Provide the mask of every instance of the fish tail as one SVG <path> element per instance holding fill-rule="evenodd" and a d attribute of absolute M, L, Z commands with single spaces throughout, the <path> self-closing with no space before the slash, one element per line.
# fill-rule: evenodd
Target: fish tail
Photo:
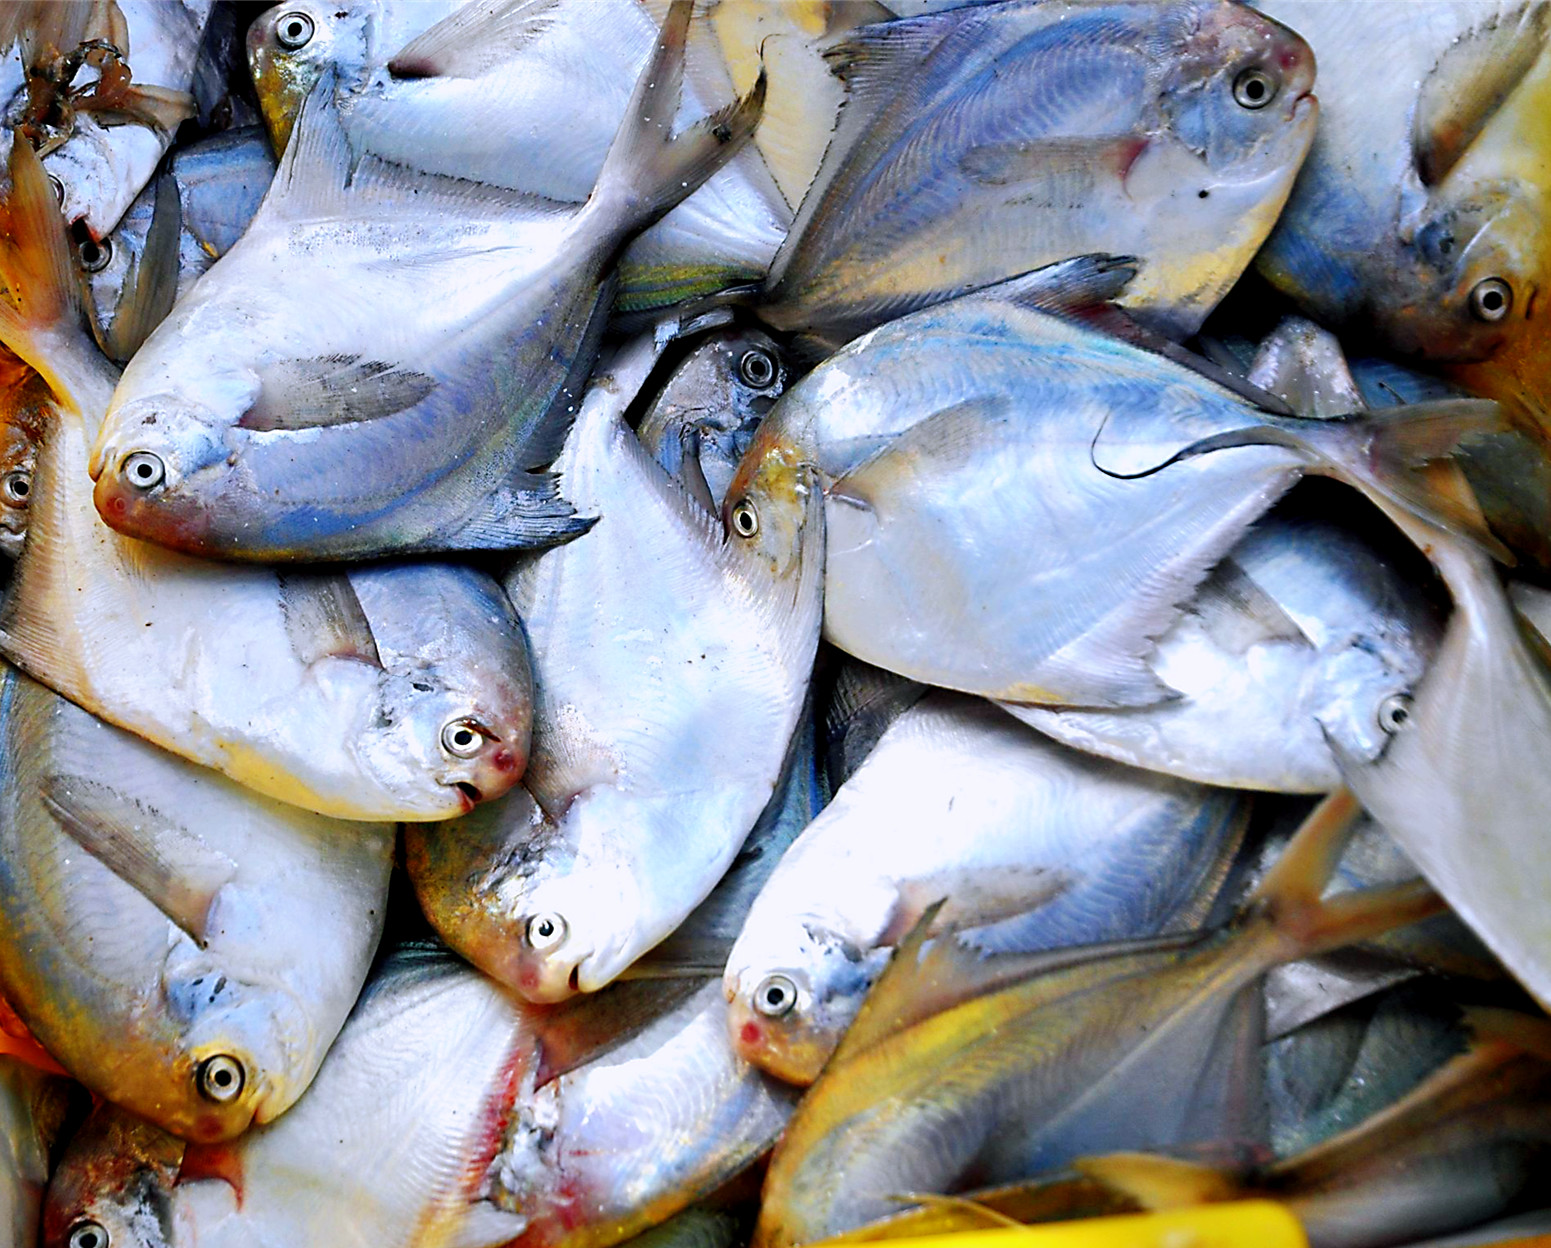
<path fill-rule="evenodd" d="M 18 133 L 13 134 L 9 165 L 11 186 L 0 202 L 0 282 L 4 287 L 4 298 L 0 298 L 0 342 L 49 380 L 48 352 L 40 339 L 70 318 L 81 319 L 81 306 L 64 223 L 52 185 L 31 145 Z"/>
<path fill-rule="evenodd" d="M 1170 1157 L 1141 1153 L 1117 1153 L 1108 1155 L 1075 1159 L 1071 1169 L 1131 1199 L 1148 1211 L 1160 1211 L 1239 1199 L 1245 1192 L 1238 1177 L 1224 1169 Z"/>
<path fill-rule="evenodd" d="M 647 63 L 640 76 L 598 178 L 588 209 L 602 213 L 621 242 L 648 226 L 688 196 L 731 159 L 752 135 L 762 114 L 767 82 L 763 67 L 750 93 L 673 136 L 672 129 L 679 100 L 693 0 L 673 0 Z"/>
<path fill-rule="evenodd" d="M 1332 877 L 1362 810 L 1351 792 L 1341 788 L 1323 800 L 1303 823 L 1282 855 L 1251 896 L 1245 912 L 1266 925 L 1271 937 L 1270 964 L 1305 958 L 1358 942 L 1441 913 L 1445 903 L 1420 879 L 1344 893 L 1326 899 L 1320 896 Z"/>

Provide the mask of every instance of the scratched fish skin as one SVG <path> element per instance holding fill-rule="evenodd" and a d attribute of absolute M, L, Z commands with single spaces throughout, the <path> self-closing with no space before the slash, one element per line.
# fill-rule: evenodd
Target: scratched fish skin
<path fill-rule="evenodd" d="M 770 337 L 757 329 L 731 327 L 711 332 L 691 350 L 664 384 L 637 429 L 642 444 L 670 474 L 694 484 L 696 468 L 703 478 L 712 511 L 720 510 L 728 486 L 759 424 L 786 387 L 789 375 L 781 350 Z"/>
<path fill-rule="evenodd" d="M 1178 947 L 1117 952 L 1019 982 L 903 1027 L 857 1036 L 857 1029 L 801 1105 L 772 1157 L 753 1243 L 759 1248 L 809 1242 L 891 1212 L 898 1192 L 952 1193 L 970 1176 L 992 1183 L 1060 1167 L 1078 1155 L 1121 1148 L 1172 1148 L 1194 1140 L 1243 1144 L 1223 1135 L 1244 1111 L 1232 1108 L 1238 1099 L 1259 1100 L 1242 1038 L 1223 1048 L 1250 986 L 1272 966 L 1434 913 L 1439 903 L 1427 890 L 1401 886 L 1325 908 L 1317 898 L 1358 807 L 1345 793 L 1325 800 L 1274 871 L 1231 925 Z M 942 954 L 933 949 L 918 968 L 909 949 L 875 991 L 926 970 Z"/>
<path fill-rule="evenodd" d="M 1215 0 L 1163 4 L 1019 3 L 967 8 L 862 28 L 828 51 L 849 91 L 833 142 L 772 270 L 760 314 L 779 329 L 804 330 L 833 346 L 899 315 L 1064 258 L 1095 251 L 1141 256 L 1141 274 L 1121 300 L 1181 339 L 1191 334 L 1242 273 L 1274 223 L 1315 132 L 1314 58 L 1298 35 L 1240 6 Z"/>
<path fill-rule="evenodd" d="M 805 514 L 793 531 L 730 532 L 651 459 L 621 418 L 650 368 L 652 344 L 641 340 L 592 385 L 558 466 L 568 495 L 601 518 L 585 538 L 518 561 L 505 584 L 532 646 L 535 682 L 533 747 L 523 789 L 467 819 L 410 833 L 406 856 L 422 906 L 445 940 L 487 972 L 535 1001 L 603 987 L 670 932 L 714 888 L 771 796 L 802 708 L 819 631 L 823 533 L 816 492 L 806 491 Z"/>
<path fill-rule="evenodd" d="M 213 7 L 209 0 L 116 0 L 116 12 L 106 31 L 93 24 L 77 33 L 87 39 L 99 39 L 116 50 L 109 64 L 127 64 L 133 81 L 91 91 L 86 103 L 32 100 L 22 116 L 41 132 L 46 170 L 59 186 L 60 203 L 68 221 L 83 221 L 91 236 L 100 239 L 110 231 L 149 180 L 170 144 L 179 121 L 195 111 L 189 92 L 203 32 Z M 60 32 L 47 30 L 50 9 L 64 9 L 62 5 L 17 6 L 23 57 L 31 50 L 41 53 Z M 6 97 L 22 85 L 19 67 L 7 66 Z M 20 102 L 13 103 L 6 121 L 16 125 Z M 42 73 L 51 78 L 54 68 L 50 57 Z M 73 46 L 57 48 L 56 55 L 76 52 Z M 42 10 L 42 19 L 27 12 Z"/>
<path fill-rule="evenodd" d="M 933 901 L 948 899 L 936 922 L 953 930 L 974 928 L 973 944 L 982 950 L 1030 952 L 1187 930 L 1202 923 L 1243 833 L 1248 804 L 1232 794 L 1108 764 L 1050 744 L 985 702 L 934 692 L 900 715 L 865 761 L 793 846 L 761 892 L 729 956 L 724 978 L 731 1042 L 747 1059 L 791 1083 L 811 1084 L 834 1050 L 897 942 Z"/>
<path fill-rule="evenodd" d="M 1542 223 L 1551 204 L 1551 133 L 1545 124 L 1551 97 L 1551 57 L 1546 51 L 1551 9 L 1537 0 L 1410 4 L 1387 0 L 1352 6 L 1306 0 L 1259 0 L 1257 8 L 1302 32 L 1318 56 L 1323 113 L 1317 138 L 1280 222 L 1256 261 L 1261 272 L 1318 320 L 1334 329 L 1376 339 L 1392 352 L 1460 364 L 1459 376 L 1481 394 L 1526 400 L 1532 413 L 1546 410 L 1548 392 L 1544 336 L 1531 321 L 1536 295 L 1550 277 Z M 1385 48 L 1384 73 L 1374 73 L 1373 48 Z"/>
<path fill-rule="evenodd" d="M 1367 490 L 1383 457 L 1355 447 L 1373 436 L 1400 437 L 1411 422 L 1397 413 L 1382 429 L 1363 422 L 1302 421 L 1268 415 L 1184 365 L 1040 310 L 1069 283 L 1088 291 L 1125 273 L 1085 258 L 891 322 L 844 347 L 785 394 L 762 424 L 727 495 L 733 506 L 764 465 L 816 462 L 826 495 L 825 639 L 849 654 L 913 679 L 1006 700 L 1095 707 L 1148 705 L 1169 696 L 1145 657 L 1192 591 L 1241 536 L 1305 471 L 1339 471 Z M 1282 444 L 1224 449 L 1174 464 L 1168 461 L 1195 438 L 1216 435 Z"/>
<path fill-rule="evenodd" d="M 5 257 L 8 279 L 24 300 L 23 310 L 0 306 L 0 336 L 47 380 L 55 396 L 29 496 L 27 539 L 0 611 L 0 649 L 23 670 L 95 714 L 265 793 L 323 813 L 358 819 L 437 819 L 466 811 L 474 801 L 502 793 L 520 777 L 530 714 L 529 680 L 521 628 L 492 578 L 465 568 L 382 565 L 345 575 L 233 568 L 206 563 L 120 537 L 101 524 L 89 498 L 87 452 L 117 376 L 82 325 L 52 192 L 24 145 L 13 149 L 13 235 Z M 425 655 L 405 653 L 391 637 L 405 630 L 441 638 Z"/>
<path fill-rule="evenodd" d="M 1441 612 L 1424 588 L 1426 569 L 1370 542 L 1348 525 L 1323 520 L 1309 504 L 1299 508 L 1292 498 L 1249 531 L 1210 575 L 1158 643 L 1149 662 L 1159 681 L 1182 696 L 1153 706 L 1102 711 L 1004 704 L 1013 716 L 1075 748 L 1207 783 L 1281 792 L 1325 793 L 1342 783 L 1326 734 L 1356 758 L 1375 758 L 1404 722 L 1414 690 L 1442 634 Z"/>
<path fill-rule="evenodd" d="M 221 254 L 230 249 L 251 219 L 273 175 L 275 163 L 261 128 L 244 126 L 177 149 L 168 168 L 178 191 L 180 214 L 175 295 L 181 298 Z M 154 212 L 155 186 L 141 193 L 105 240 L 78 244 L 77 257 L 91 292 L 90 304 L 100 325 L 110 325 L 122 299 L 127 276 L 144 252 Z"/>
<path fill-rule="evenodd" d="M 27 1248 L 37 1243 L 43 1192 L 49 1178 L 51 1149 L 67 1108 L 67 1082 L 8 1056 L 0 1058 L 0 1231 L 8 1245 Z"/>
<path fill-rule="evenodd" d="M 660 1221 L 714 1190 L 771 1148 L 789 1118 L 798 1094 L 738 1058 L 726 1043 L 726 1005 L 714 978 L 677 1008 L 610 1053 L 543 1086 L 519 1101 L 489 1170 L 486 1200 L 499 1209 L 511 1209 L 528 1221 L 513 1248 L 606 1248 Z"/>
<path fill-rule="evenodd" d="M 105 724 L 9 668 L 0 684 L 0 730 L 5 735 L 0 777 L 0 978 L 6 997 L 40 1041 L 87 1087 L 178 1134 L 195 1139 L 225 1139 L 284 1112 L 308 1086 L 361 987 L 381 933 L 394 840 L 393 824 L 345 824 L 267 800 Z"/>
<path fill-rule="evenodd" d="M 578 209 L 421 173 L 368 156 L 355 161 L 320 78 L 255 222 L 135 355 L 116 392 L 91 460 L 98 510 L 119 531 L 197 553 L 250 559 L 361 558 L 408 550 L 534 547 L 574 536 L 587 526 L 541 471 L 559 451 L 609 307 L 613 258 L 626 240 L 692 191 L 737 151 L 759 120 L 761 90 L 668 138 L 680 81 L 689 7 L 677 2 L 639 81 L 591 198 Z M 295 282 L 300 263 L 319 280 Z M 134 468 L 155 462 L 154 483 Z"/>
<path fill-rule="evenodd" d="M 335 102 L 352 145 L 400 165 L 537 195 L 562 203 L 582 203 L 594 183 L 666 4 L 602 0 L 587 5 L 509 0 L 496 6 L 402 4 L 333 6 L 312 2 L 278 7 L 254 23 L 248 38 L 254 80 L 278 148 L 283 148 L 308 87 L 330 62 L 340 67 Z M 749 146 L 627 248 L 621 260 L 621 308 L 643 309 L 762 277 L 784 236 L 792 213 L 756 148 Z M 737 93 L 704 20 L 692 28 L 685 103 L 696 114 Z M 566 110 L 566 140 L 556 143 L 551 123 L 557 108 Z M 806 123 L 826 136 L 834 118 L 831 110 Z M 297 14 L 311 29 L 297 31 Z"/>

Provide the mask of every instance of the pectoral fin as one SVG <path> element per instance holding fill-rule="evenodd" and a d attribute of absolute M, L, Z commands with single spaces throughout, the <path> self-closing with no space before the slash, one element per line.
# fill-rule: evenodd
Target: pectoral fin
<path fill-rule="evenodd" d="M 257 400 L 238 422 L 240 427 L 257 431 L 297 430 L 365 422 L 389 416 L 416 405 L 436 388 L 436 380 L 423 373 L 379 360 L 369 360 L 361 356 L 331 355 L 316 358 L 283 361 L 266 367 L 260 373 L 261 389 Z"/>
<path fill-rule="evenodd" d="M 236 876 L 237 864 L 155 810 L 129 798 L 105 784 L 79 776 L 53 775 L 46 779 L 41 800 L 62 831 L 150 901 L 198 944 L 206 944 L 209 914 L 219 891 Z"/>
<path fill-rule="evenodd" d="M 278 574 L 281 608 L 288 638 L 294 652 L 303 663 L 309 665 L 323 658 L 352 658 L 380 667 L 381 661 L 369 621 L 349 579 L 345 574 L 284 571 Z"/>
<path fill-rule="evenodd" d="M 457 11 L 407 43 L 388 63 L 389 74 L 396 79 L 416 79 L 434 77 L 473 78 L 509 61 L 522 47 L 539 37 L 555 20 L 559 0 L 508 0 L 504 3 L 471 5 Z"/>

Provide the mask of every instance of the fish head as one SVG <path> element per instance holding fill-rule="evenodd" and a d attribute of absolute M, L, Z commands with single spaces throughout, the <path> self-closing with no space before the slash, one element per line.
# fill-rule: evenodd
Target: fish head
<path fill-rule="evenodd" d="M 312 1078 L 321 1048 L 307 1010 L 281 983 L 246 984 L 224 973 L 215 965 L 205 960 L 169 977 L 164 989 L 170 1011 L 183 1022 L 179 1048 L 172 1062 L 177 1096 L 162 1095 L 159 1106 L 163 1122 L 191 1141 L 215 1143 L 236 1137 L 253 1125 L 271 1120 L 295 1102 Z"/>
<path fill-rule="evenodd" d="M 105 1102 L 93 1110 L 62 1155 L 44 1194 L 40 1243 L 47 1248 L 170 1248 L 177 1238 L 171 1197 L 185 1149 L 184 1141 Z"/>
<path fill-rule="evenodd" d="M 202 402 L 177 394 L 157 394 L 112 407 L 87 466 L 95 482 L 94 502 L 103 521 L 123 534 L 179 549 L 197 549 L 197 541 L 207 528 L 208 508 L 220 506 L 220 500 L 195 499 L 184 485 L 196 477 L 208 477 L 210 469 L 222 470 L 230 456 L 215 410 Z"/>
<path fill-rule="evenodd" d="M 0 347 L 0 553 L 13 558 L 19 554 L 25 537 L 36 456 L 50 399 L 47 387 L 40 377 L 13 355 Z"/>
<path fill-rule="evenodd" d="M 767 426 L 760 428 L 729 484 L 723 505 L 723 519 L 728 541 L 736 544 L 750 561 L 766 569 L 776 580 L 800 581 L 803 568 L 822 555 L 822 517 L 823 495 L 818 471 L 802 444 Z"/>
<path fill-rule="evenodd" d="M 1394 639 L 1355 637 L 1333 653 L 1327 652 L 1312 693 L 1316 704 L 1315 719 L 1345 757 L 1372 763 L 1382 755 L 1391 739 L 1408 725 L 1415 688 L 1438 638 L 1433 633 L 1424 646 L 1418 638 Z"/>
<path fill-rule="evenodd" d="M 1287 173 L 1283 200 L 1312 139 L 1317 109 L 1312 95 L 1316 66 L 1313 51 L 1300 35 L 1252 9 L 1238 4 L 1195 3 L 1167 6 L 1167 17 L 1161 24 L 1161 45 L 1170 52 L 1161 62 L 1158 90 L 1167 130 L 1216 170 L 1239 164 L 1295 156 Z"/>
<path fill-rule="evenodd" d="M 264 120 L 277 154 L 284 152 L 304 101 L 327 68 L 337 60 L 343 48 L 356 41 L 364 46 L 363 25 L 368 17 L 362 4 L 322 4 L 307 0 L 278 4 L 255 19 L 247 34 L 247 52 L 249 68 Z"/>
<path fill-rule="evenodd" d="M 803 923 L 789 948 L 749 949 L 741 939 L 731 955 L 724 978 L 730 1042 L 741 1058 L 785 1081 L 806 1087 L 818 1076 L 862 1006 L 863 1000 L 889 959 L 888 948 L 865 950 L 817 924 Z"/>

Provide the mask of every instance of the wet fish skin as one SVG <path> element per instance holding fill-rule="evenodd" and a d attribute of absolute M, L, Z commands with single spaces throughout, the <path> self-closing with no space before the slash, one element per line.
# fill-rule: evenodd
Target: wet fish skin
<path fill-rule="evenodd" d="M 13 560 L 20 554 L 26 534 L 38 445 L 45 424 L 49 393 L 47 388 L 27 366 L 7 351 L 0 351 L 0 553 Z"/>
<path fill-rule="evenodd" d="M 0 687 L 4 761 L 0 761 L 0 978 L 7 998 L 40 1041 L 90 1089 L 189 1139 L 226 1139 L 284 1112 L 305 1091 L 360 989 L 382 930 L 395 830 L 393 824 L 345 824 L 258 797 L 209 770 L 191 765 L 96 719 L 8 667 Z M 237 1065 L 234 1095 L 222 1096 L 205 1068 L 220 1059 Z"/>
<path fill-rule="evenodd" d="M 505 584 L 533 647 L 535 694 L 533 748 L 523 790 L 463 821 L 411 832 L 406 855 L 422 906 L 449 944 L 531 1000 L 551 1001 L 604 986 L 671 931 L 715 887 L 772 794 L 800 713 L 817 642 L 822 570 L 817 498 L 809 494 L 791 525 L 764 524 L 750 540 L 728 531 L 653 462 L 621 418 L 648 371 L 654 347 L 642 340 L 594 380 L 558 466 L 570 495 L 601 517 L 586 539 L 519 560 Z"/>
<path fill-rule="evenodd" d="M 1283 204 L 1315 130 L 1314 58 L 1297 34 L 1236 5 L 1192 2 L 1162 5 L 1026 3 L 964 8 L 861 28 L 828 52 L 849 90 L 834 140 L 772 270 L 760 314 L 779 329 L 807 331 L 833 347 L 893 317 L 1069 256 L 1100 250 L 1143 257 L 1141 275 L 1122 300 L 1171 333 L 1188 336 L 1245 269 Z M 1236 102 L 1237 83 L 1248 74 L 1270 95 L 1250 107 Z"/>
<path fill-rule="evenodd" d="M 690 193 L 738 150 L 758 122 L 763 88 L 670 138 L 689 15 L 688 0 L 674 4 L 651 62 L 643 72 L 591 198 L 576 210 L 396 166 L 369 156 L 355 159 L 320 78 L 266 200 L 247 233 L 137 352 L 116 392 L 91 460 L 98 510 L 120 532 L 211 556 L 262 560 L 360 558 L 417 550 L 533 548 L 574 536 L 587 527 L 541 470 L 558 452 L 608 312 L 612 263 L 624 242 Z M 289 280 L 300 254 L 328 272 L 328 280 L 302 288 Z M 162 466 L 155 484 L 136 483 L 126 471 L 149 454 Z M 259 310 L 249 295 L 256 284 L 275 295 Z M 341 455 L 358 469 L 340 473 Z"/>
<path fill-rule="evenodd" d="M 1004 703 L 1013 716 L 1071 746 L 1202 782 L 1281 792 L 1328 792 L 1342 781 L 1327 739 L 1334 739 L 1354 757 L 1375 758 L 1404 720 L 1415 688 L 1443 633 L 1440 609 L 1429 594 L 1417 587 L 1417 559 L 1405 560 L 1405 552 L 1377 548 L 1347 525 L 1328 521 L 1290 498 L 1254 526 L 1202 584 L 1158 643 L 1149 662 L 1159 681 L 1182 696 L 1153 706 L 1102 711 Z"/>
<path fill-rule="evenodd" d="M 833 1052 L 896 944 L 933 901 L 949 899 L 935 921 L 981 951 L 1024 953 L 1188 930 L 1203 921 L 1243 830 L 1248 806 L 1230 794 L 1098 762 L 1046 742 L 986 703 L 936 691 L 895 719 L 868 758 L 788 852 L 756 901 L 728 959 L 724 980 L 731 1044 L 747 1059 L 790 1083 L 811 1084 Z"/>
<path fill-rule="evenodd" d="M 780 349 L 770 336 L 754 328 L 729 328 L 712 332 L 680 363 L 657 396 L 637 430 L 643 445 L 671 475 L 680 476 L 688 459 L 695 460 L 709 490 L 712 508 L 720 510 L 728 485 L 759 423 L 786 387 L 789 372 Z"/>

